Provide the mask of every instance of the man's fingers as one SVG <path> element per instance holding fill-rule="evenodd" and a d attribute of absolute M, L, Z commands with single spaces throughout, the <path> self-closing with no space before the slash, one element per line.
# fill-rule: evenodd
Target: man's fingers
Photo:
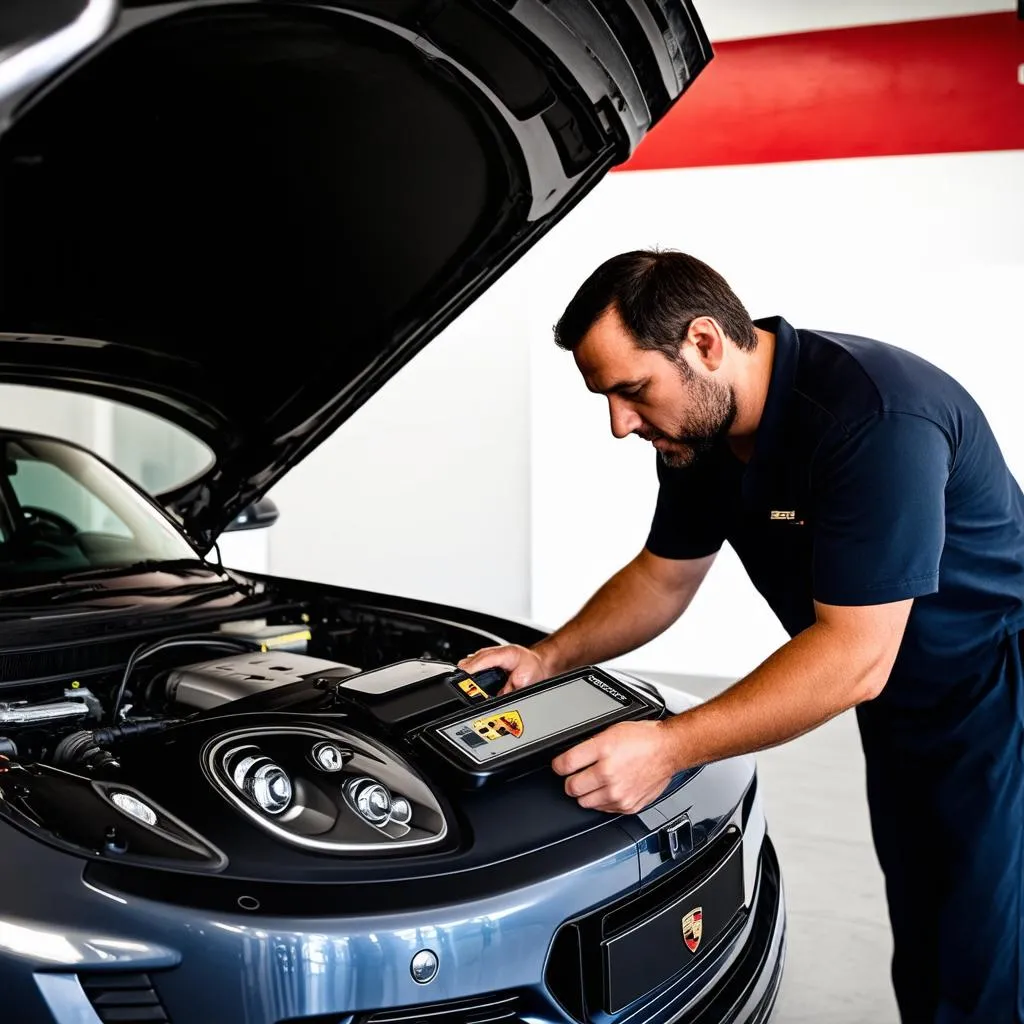
<path fill-rule="evenodd" d="M 527 664 L 525 665 L 521 664 L 510 672 L 507 683 L 511 689 L 518 689 L 527 686 L 536 681 L 536 673 L 533 665 Z"/>
<path fill-rule="evenodd" d="M 600 748 L 597 736 L 576 745 L 555 758 L 552 762 L 552 768 L 557 774 L 565 776 L 574 774 L 594 763 L 598 760 Z"/>
<path fill-rule="evenodd" d="M 482 647 L 478 650 L 474 650 L 472 654 L 468 654 L 457 663 L 463 672 L 478 672 L 482 669 L 488 669 L 501 664 L 501 652 L 508 648 L 502 647 Z"/>
<path fill-rule="evenodd" d="M 631 813 L 633 809 L 630 804 L 621 794 L 617 793 L 614 784 L 598 785 L 577 798 L 577 802 L 580 807 L 607 813 Z"/>
<path fill-rule="evenodd" d="M 622 814 L 622 808 L 617 805 L 607 786 L 603 786 L 598 790 L 594 790 L 585 797 L 581 797 L 576 803 L 590 811 L 602 811 L 606 814 Z"/>
<path fill-rule="evenodd" d="M 490 669 L 501 668 L 508 674 L 508 679 L 499 692 L 501 696 L 536 682 L 543 674 L 540 660 L 535 653 L 519 645 L 507 645 L 505 646 L 484 648 L 467 656 L 458 662 L 458 667 L 470 675 Z"/>
<path fill-rule="evenodd" d="M 480 650 L 460 660 L 457 664 L 458 668 L 471 674 L 495 667 L 500 667 L 510 672 L 518 665 L 519 656 L 515 650 L 507 647 L 494 647 Z"/>
<path fill-rule="evenodd" d="M 608 813 L 630 814 L 637 813 L 650 803 L 653 798 L 620 792 L 613 781 L 606 784 L 595 786 L 576 798 L 579 806 Z"/>
<path fill-rule="evenodd" d="M 595 765 L 567 777 L 563 788 L 567 795 L 577 799 L 604 788 L 606 783 L 602 774 Z"/>
<path fill-rule="evenodd" d="M 606 787 L 602 787 L 598 789 L 594 790 L 576 799 L 579 806 L 588 809 L 610 812 L 615 810 L 612 800 Z"/>
<path fill-rule="evenodd" d="M 497 696 L 503 696 L 512 693 L 529 685 L 530 681 L 529 678 L 518 677 L 514 674 L 509 676 L 506 682 L 498 692 Z"/>

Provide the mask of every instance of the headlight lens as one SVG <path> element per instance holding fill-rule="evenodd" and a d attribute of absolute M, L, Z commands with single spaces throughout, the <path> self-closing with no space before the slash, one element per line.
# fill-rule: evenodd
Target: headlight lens
<path fill-rule="evenodd" d="M 391 821 L 400 825 L 407 825 L 411 819 L 412 815 L 412 809 L 408 800 L 403 797 L 393 797 L 391 805 Z"/>
<path fill-rule="evenodd" d="M 158 817 L 155 811 L 148 805 L 141 800 L 127 793 L 115 791 L 109 793 L 109 798 L 113 804 L 119 808 L 122 812 L 151 826 L 156 825 Z"/>
<path fill-rule="evenodd" d="M 338 745 L 324 741 L 316 744 L 313 748 L 311 755 L 314 763 L 322 770 L 328 772 L 338 772 L 343 768 L 347 757 Z"/>
<path fill-rule="evenodd" d="M 238 790 L 245 794 L 251 802 L 264 812 L 271 815 L 280 815 L 292 804 L 293 788 L 290 778 L 285 771 L 253 746 L 246 746 L 228 751 L 223 760 L 224 769 Z"/>
<path fill-rule="evenodd" d="M 347 784 L 349 796 L 354 803 L 360 815 L 369 823 L 380 826 L 386 824 L 390 818 L 392 803 L 388 790 L 381 784 L 370 778 L 363 777 L 352 780 Z"/>
<path fill-rule="evenodd" d="M 273 763 L 261 764 L 246 782 L 246 788 L 252 800 L 267 813 L 275 815 L 282 813 L 291 803 L 293 791 L 291 781 L 283 769 Z"/>

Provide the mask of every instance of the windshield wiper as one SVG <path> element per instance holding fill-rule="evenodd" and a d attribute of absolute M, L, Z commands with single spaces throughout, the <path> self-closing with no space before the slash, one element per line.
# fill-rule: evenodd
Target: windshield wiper
<path fill-rule="evenodd" d="M 218 573 L 218 568 L 198 558 L 180 558 L 178 559 L 145 559 L 133 563 L 100 567 L 69 572 L 62 575 L 61 580 L 57 582 L 112 578 L 122 575 L 128 575 L 148 571 L 172 571 L 189 568 L 206 570 L 214 574 Z"/>
<path fill-rule="evenodd" d="M 84 596 L 123 597 L 164 596 L 170 597 L 196 595 L 211 595 L 240 589 L 232 580 L 185 583 L 165 587 L 153 586 L 106 588 L 87 584 L 81 585 L 65 585 L 51 592 L 47 599 L 47 604 L 56 604 L 69 603 Z"/>
<path fill-rule="evenodd" d="M 176 560 L 146 560 L 133 563 L 60 573 L 57 577 L 40 583 L 0 585 L 0 603 L 9 595 L 18 597 L 30 594 L 40 594 L 71 589 L 88 590 L 87 581 L 98 581 L 139 574 L 143 572 L 160 571 L 176 572 L 185 569 L 204 569 L 212 576 L 223 576 L 223 572 L 197 559 L 180 559 Z"/>
<path fill-rule="evenodd" d="M 207 600 L 233 593 L 244 594 L 244 590 L 232 581 L 221 581 L 202 584 L 197 583 L 168 587 L 137 587 L 107 590 L 90 586 L 68 587 L 51 591 L 44 604 L 20 605 L 4 601 L 5 594 L 0 591 L 0 618 L 7 619 L 34 615 L 63 614 L 111 613 L 147 610 L 140 607 L 109 605 L 83 604 L 77 609 L 68 606 L 87 597 L 184 597 L 183 601 L 168 607 L 167 612 L 201 604 Z M 23 596 L 25 591 L 19 591 L 16 596 Z"/>

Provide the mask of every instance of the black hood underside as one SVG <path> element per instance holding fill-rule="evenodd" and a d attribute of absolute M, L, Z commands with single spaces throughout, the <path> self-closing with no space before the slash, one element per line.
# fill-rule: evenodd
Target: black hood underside
<path fill-rule="evenodd" d="M 620 159 L 673 98 L 662 73 L 661 89 L 617 86 L 591 53 L 574 72 L 569 51 L 559 56 L 497 4 L 393 2 L 316 6 L 270 3 L 131 5 L 107 39 L 24 101 L 0 142 L 0 372 L 2 380 L 81 389 L 146 409 L 182 424 L 216 452 L 213 468 L 167 499 L 181 513 L 192 537 L 205 542 L 335 428 Z M 688 40 L 691 64 L 677 91 L 704 65 L 706 45 L 696 28 Z M 604 71 L 606 96 L 592 95 Z"/>

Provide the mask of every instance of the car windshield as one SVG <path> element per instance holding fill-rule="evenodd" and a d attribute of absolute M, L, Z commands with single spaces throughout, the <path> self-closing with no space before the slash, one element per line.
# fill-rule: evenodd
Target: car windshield
<path fill-rule="evenodd" d="M 53 576 L 152 561 L 164 562 L 198 558 L 184 537 L 139 493 L 96 457 L 63 442 L 24 435 L 13 436 L 0 434 L 0 577 Z"/>
<path fill-rule="evenodd" d="M 87 394 L 53 388 L 6 383 L 0 385 L 0 433 L 39 434 L 75 443 L 98 455 L 123 473 L 145 492 L 154 496 L 177 489 L 209 469 L 215 459 L 210 448 L 179 426 L 151 413 L 117 402 Z"/>

